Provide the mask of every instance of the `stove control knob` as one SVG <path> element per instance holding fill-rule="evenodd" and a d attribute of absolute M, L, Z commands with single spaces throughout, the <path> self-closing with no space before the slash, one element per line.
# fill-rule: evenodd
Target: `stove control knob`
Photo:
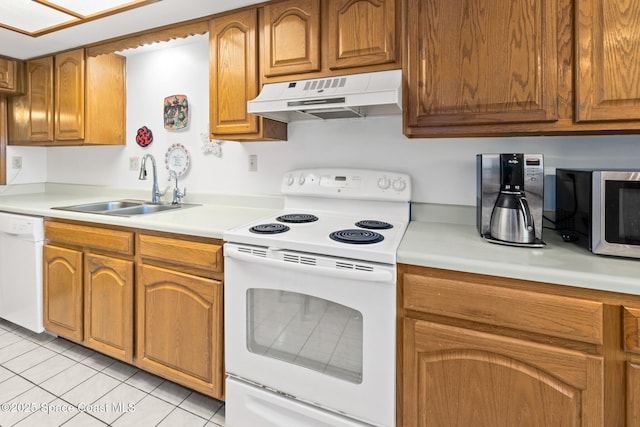
<path fill-rule="evenodd" d="M 388 189 L 390 187 L 391 183 L 391 181 L 385 176 L 378 180 L 378 187 L 384 190 Z"/>
<path fill-rule="evenodd" d="M 304 175 L 302 174 L 301 174 L 298 180 L 299 185 L 304 185 L 306 179 Z"/>
<path fill-rule="evenodd" d="M 400 178 L 398 178 L 393 181 L 393 189 L 400 192 L 406 189 L 406 182 Z"/>
<path fill-rule="evenodd" d="M 294 181 L 294 179 L 293 175 L 288 175 L 287 180 L 287 185 L 289 186 L 293 185 Z"/>

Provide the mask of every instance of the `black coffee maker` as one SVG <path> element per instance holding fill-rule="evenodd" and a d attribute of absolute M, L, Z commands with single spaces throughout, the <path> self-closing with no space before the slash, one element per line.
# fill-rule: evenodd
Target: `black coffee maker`
<path fill-rule="evenodd" d="M 482 154 L 477 156 L 478 189 L 477 226 L 480 233 L 484 238 L 492 242 L 516 246 L 539 247 L 546 245 L 542 240 L 543 189 L 544 177 L 543 159 L 541 154 L 510 154 Z"/>

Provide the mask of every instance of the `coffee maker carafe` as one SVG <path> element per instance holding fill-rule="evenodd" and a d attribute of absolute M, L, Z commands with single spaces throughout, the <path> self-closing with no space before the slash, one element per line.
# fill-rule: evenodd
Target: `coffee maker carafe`
<path fill-rule="evenodd" d="M 515 246 L 540 247 L 545 245 L 542 239 L 542 221 L 544 176 L 543 159 L 541 154 L 510 154 L 482 154 L 477 157 L 478 191 L 477 218 L 477 226 L 481 236 L 492 242 Z"/>

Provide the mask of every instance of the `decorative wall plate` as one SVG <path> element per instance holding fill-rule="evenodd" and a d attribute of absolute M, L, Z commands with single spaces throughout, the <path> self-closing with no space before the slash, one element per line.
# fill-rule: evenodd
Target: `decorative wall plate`
<path fill-rule="evenodd" d="M 137 144 L 142 147 L 146 147 L 152 143 L 153 141 L 153 136 L 151 131 L 147 126 L 143 126 L 137 130 L 136 141 Z"/>
<path fill-rule="evenodd" d="M 165 158 L 165 162 L 166 166 L 169 171 L 174 173 L 176 176 L 180 176 L 186 173 L 189 167 L 190 163 L 190 156 L 188 152 L 185 147 L 181 144 L 174 144 L 169 147 L 166 153 Z"/>
<path fill-rule="evenodd" d="M 164 99 L 164 128 L 170 130 L 175 130 L 184 128 L 187 126 L 189 113 L 188 108 L 187 95 L 172 95 Z"/>

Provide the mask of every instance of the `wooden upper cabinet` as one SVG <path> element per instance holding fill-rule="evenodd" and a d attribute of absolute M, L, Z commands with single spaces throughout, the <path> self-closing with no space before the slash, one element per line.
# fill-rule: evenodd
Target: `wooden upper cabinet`
<path fill-rule="evenodd" d="M 0 57 L 0 94 L 16 94 L 22 92 L 23 72 L 23 62 L 21 61 Z"/>
<path fill-rule="evenodd" d="M 575 81 L 576 103 L 575 121 L 579 122 L 617 120 L 640 120 L 640 2 L 633 0 L 575 0 L 576 16 L 576 33 L 575 37 L 576 71 Z"/>
<path fill-rule="evenodd" d="M 26 68 L 25 95 L 10 98 L 8 119 L 9 125 L 9 143 L 16 142 L 46 142 L 53 141 L 54 132 L 53 111 L 53 82 L 54 64 L 53 57 L 46 57 L 26 62 Z"/>
<path fill-rule="evenodd" d="M 126 103 L 125 58 L 115 54 L 107 54 L 96 57 L 85 56 L 85 49 L 77 49 L 55 55 L 28 61 L 26 65 L 25 95 L 11 97 L 9 104 L 9 145 L 79 145 L 86 144 L 125 145 Z"/>
<path fill-rule="evenodd" d="M 222 16 L 210 21 L 210 132 L 212 138 L 244 140 L 275 139 L 286 139 L 286 124 L 260 118 L 247 112 L 247 101 L 256 97 L 259 92 L 258 34 L 257 29 L 258 21 L 256 9 L 250 9 Z M 272 133 L 272 124 L 276 131 Z"/>
<path fill-rule="evenodd" d="M 390 63 L 397 61 L 396 12 L 396 0 L 329 0 L 328 22 L 329 46 L 328 67 L 333 70 L 370 65 Z M 449 2 L 442 0 L 444 4 Z"/>
<path fill-rule="evenodd" d="M 493 1 L 489 0 L 465 0 L 453 2 L 446 0 L 408 0 L 407 53 L 405 74 L 408 82 L 408 93 L 405 104 L 405 131 L 411 136 L 413 127 L 434 126 L 450 126 L 553 121 L 557 119 L 558 77 L 557 54 L 558 50 L 556 0 Z"/>
<path fill-rule="evenodd" d="M 320 46 L 320 0 L 290 0 L 278 3 L 267 3 L 264 7 L 264 48 L 265 54 L 264 75 L 268 77 L 287 74 L 303 73 L 320 70 L 321 63 Z"/>
<path fill-rule="evenodd" d="M 55 55 L 55 84 L 54 82 L 55 93 L 54 97 L 55 125 L 55 140 L 76 140 L 84 138 L 84 116 L 85 82 L 84 69 L 85 71 L 84 50 L 75 50 Z"/>

